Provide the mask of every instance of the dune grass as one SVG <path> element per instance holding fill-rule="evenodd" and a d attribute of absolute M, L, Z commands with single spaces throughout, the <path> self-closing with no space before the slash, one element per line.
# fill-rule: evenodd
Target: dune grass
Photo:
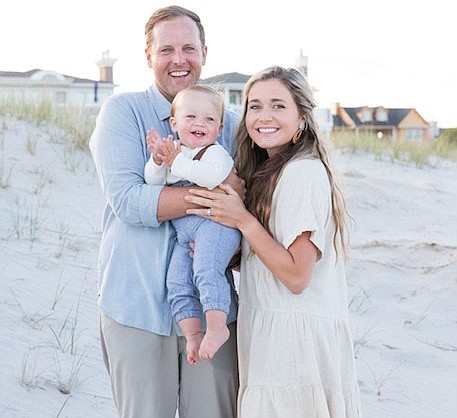
<path fill-rule="evenodd" d="M 64 141 L 69 148 L 80 150 L 87 150 L 90 137 L 95 125 L 95 121 L 96 115 L 92 109 L 88 109 L 72 107 L 65 107 L 57 106 L 45 98 L 33 103 L 18 99 L 7 99 L 0 102 L 0 114 L 29 122 L 41 127 L 50 132 L 54 131 L 54 136 L 60 141 Z M 33 153 L 34 149 L 32 139 L 28 144 L 28 152 Z M 59 132 L 55 132 L 56 128 Z"/>
<path fill-rule="evenodd" d="M 369 152 L 375 154 L 377 157 L 390 159 L 393 162 L 407 162 L 412 163 L 419 167 L 426 165 L 433 165 L 436 158 L 457 161 L 457 129 L 450 129 L 444 131 L 442 135 L 433 142 L 416 142 L 404 140 L 382 139 L 378 139 L 376 135 L 356 135 L 344 133 L 333 133 L 332 140 L 336 148 L 354 153 L 360 150 Z"/>
<path fill-rule="evenodd" d="M 93 110 L 80 108 L 55 106 L 50 100 L 43 99 L 34 103 L 29 103 L 22 100 L 10 100 L 0 101 L 0 114 L 6 115 L 35 124 L 41 127 L 46 127 L 54 136 L 56 141 L 64 141 L 69 150 L 88 150 L 88 143 L 95 124 L 96 115 Z M 386 158 L 392 161 L 410 162 L 419 167 L 430 164 L 437 158 L 457 161 L 457 128 L 445 130 L 439 138 L 432 142 L 416 142 L 404 140 L 379 139 L 374 135 L 356 135 L 345 133 L 334 132 L 331 139 L 336 147 L 353 153 L 359 150 L 370 152 L 381 158 Z M 32 137 L 28 143 L 28 153 L 34 153 L 35 144 Z M 7 178 L 9 173 L 5 172 L 2 177 Z"/>

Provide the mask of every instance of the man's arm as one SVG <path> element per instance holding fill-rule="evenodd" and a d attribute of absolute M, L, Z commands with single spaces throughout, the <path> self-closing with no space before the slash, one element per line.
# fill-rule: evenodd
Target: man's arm
<path fill-rule="evenodd" d="M 157 209 L 157 220 L 161 222 L 182 217 L 186 215 L 186 210 L 197 206 L 185 202 L 184 198 L 188 193 L 189 187 L 170 187 L 168 186 L 163 188 L 159 196 L 158 208 Z"/>

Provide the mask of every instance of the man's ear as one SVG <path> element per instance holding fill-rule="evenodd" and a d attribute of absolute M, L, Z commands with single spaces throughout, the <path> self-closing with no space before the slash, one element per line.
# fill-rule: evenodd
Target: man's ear
<path fill-rule="evenodd" d="M 202 49 L 202 66 L 206 64 L 207 48 L 206 44 Z"/>
<path fill-rule="evenodd" d="M 151 55 L 148 48 L 145 48 L 145 53 L 148 65 L 148 67 L 152 69 Z"/>

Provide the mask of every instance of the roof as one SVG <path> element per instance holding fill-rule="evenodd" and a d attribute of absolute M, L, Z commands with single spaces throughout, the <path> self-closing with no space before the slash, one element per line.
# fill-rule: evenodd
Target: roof
<path fill-rule="evenodd" d="M 56 73 L 53 71 L 38 69 L 33 69 L 28 71 L 23 72 L 11 71 L 0 71 L 0 78 L 31 78 L 36 74 L 42 72 L 49 72 Z M 105 83 L 101 81 L 82 78 L 77 77 L 63 74 L 58 74 L 76 83 Z"/>
<path fill-rule="evenodd" d="M 347 114 L 355 124 L 357 126 L 398 126 L 401 122 L 413 109 L 411 108 L 392 108 L 376 107 L 370 108 L 365 106 L 363 107 L 349 108 L 345 107 L 341 107 Z M 374 118 L 371 120 L 362 122 L 357 115 L 360 112 L 365 109 L 370 109 L 374 114 L 378 108 L 384 109 L 387 113 L 388 117 L 386 121 L 379 121 Z M 340 116 L 334 115 L 334 126 L 344 126 L 346 125 Z"/>
<path fill-rule="evenodd" d="M 226 73 L 212 77 L 201 80 L 201 82 L 209 84 L 222 83 L 246 83 L 249 79 L 252 76 L 234 72 L 230 72 L 232 73 Z"/>

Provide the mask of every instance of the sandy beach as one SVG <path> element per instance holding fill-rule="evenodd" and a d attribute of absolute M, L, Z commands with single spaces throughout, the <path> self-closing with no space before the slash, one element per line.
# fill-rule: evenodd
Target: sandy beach
<path fill-rule="evenodd" d="M 7 418 L 115 418 L 116 414 L 106 371 L 101 358 L 99 342 L 96 271 L 103 199 L 90 155 L 86 151 L 69 150 L 58 129 L 52 126 L 38 127 L 3 115 L 0 119 L 0 368 L 0 416 Z M 410 163 L 397 163 L 362 152 L 353 154 L 337 151 L 336 159 L 343 176 L 350 212 L 353 218 L 351 252 L 347 270 L 351 319 L 364 418 L 456 418 L 457 404 L 457 163 L 435 159 L 421 169 Z"/>

